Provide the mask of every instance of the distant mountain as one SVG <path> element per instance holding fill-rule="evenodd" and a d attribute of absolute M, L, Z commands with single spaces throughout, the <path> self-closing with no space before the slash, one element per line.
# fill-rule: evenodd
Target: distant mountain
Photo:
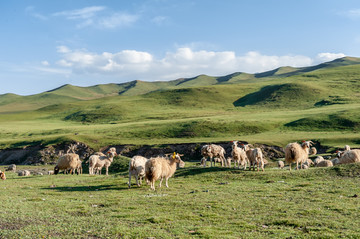
<path fill-rule="evenodd" d="M 297 68 L 288 66 L 279 68 L 269 71 L 253 74 L 238 72 L 223 76 L 216 77 L 216 76 L 201 75 L 190 78 L 182 78 L 170 81 L 163 81 L 147 82 L 138 80 L 119 84 L 103 84 L 87 87 L 80 87 L 67 84 L 52 90 L 38 94 L 27 96 L 22 96 L 14 94 L 8 94 L 0 95 L 0 112 L 8 112 L 34 110 L 42 107 L 54 104 L 75 102 L 79 101 L 90 100 L 120 95 L 123 96 L 134 96 L 162 90 L 180 89 L 194 87 L 201 87 L 215 85 L 234 84 L 258 82 L 294 76 L 316 71 L 360 64 L 360 58 L 350 57 L 344 57 L 314 66 Z M 245 98 L 236 103 L 240 105 L 249 102 L 249 98 Z"/>

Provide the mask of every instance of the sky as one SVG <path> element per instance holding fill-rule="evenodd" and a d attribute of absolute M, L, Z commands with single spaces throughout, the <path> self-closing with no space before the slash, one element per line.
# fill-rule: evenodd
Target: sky
<path fill-rule="evenodd" d="M 166 81 L 206 74 L 213 76 L 221 76 L 237 72 L 256 73 L 274 69 L 283 66 L 300 67 L 314 65 L 346 56 L 360 57 L 360 1 L 356 0 L 226 0 L 109 0 L 105 1 L 85 0 L 19 0 L 15 1 L 1 0 L 0 5 L 0 94 L 11 93 L 23 95 L 37 94 L 67 84 L 82 86 L 111 83 L 121 83 L 134 80 L 153 81 Z"/>

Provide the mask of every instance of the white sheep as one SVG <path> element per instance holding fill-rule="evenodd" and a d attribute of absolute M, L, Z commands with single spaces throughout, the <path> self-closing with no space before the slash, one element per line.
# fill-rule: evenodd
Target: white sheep
<path fill-rule="evenodd" d="M 232 158 L 234 162 L 234 168 L 236 168 L 236 164 L 238 165 L 238 169 L 240 168 L 240 164 L 244 166 L 244 170 L 246 169 L 247 163 L 247 158 L 245 150 L 242 149 L 237 146 L 238 141 L 232 141 Z M 230 162 L 230 165 L 227 161 L 227 165 L 230 166 L 231 164 Z"/>
<path fill-rule="evenodd" d="M 309 149 L 312 143 L 311 141 L 303 141 L 301 145 L 295 142 L 296 143 L 289 143 L 285 148 L 285 162 L 289 164 L 289 170 L 291 170 L 291 163 L 295 163 L 296 161 L 296 168 L 298 168 L 300 162 L 301 167 L 302 165 L 308 159 Z"/>
<path fill-rule="evenodd" d="M 339 159 L 339 164 L 344 164 L 355 163 L 360 162 L 360 150 L 358 149 L 352 149 L 354 150 L 349 150 L 344 152 Z"/>
<path fill-rule="evenodd" d="M 351 149 L 349 145 L 345 145 L 344 148 L 345 152 L 346 151 L 352 150 Z"/>
<path fill-rule="evenodd" d="M 216 157 L 220 158 L 222 166 L 224 166 L 224 163 L 227 167 L 227 162 L 225 158 L 225 152 L 224 148 L 218 145 L 212 144 L 208 145 L 204 145 L 201 150 L 201 153 L 203 157 L 201 161 L 203 165 L 203 167 L 206 167 L 206 162 L 207 158 L 210 158 L 211 166 L 212 167 L 213 162 L 213 158 Z M 214 161 L 214 165 L 215 167 L 215 163 Z"/>
<path fill-rule="evenodd" d="M 160 157 L 152 158 L 146 162 L 145 167 L 145 171 L 146 179 L 150 182 L 150 186 L 152 190 L 155 190 L 155 182 L 160 179 L 160 182 L 159 187 L 161 187 L 162 182 L 165 177 L 166 183 L 166 187 L 168 187 L 168 179 L 173 176 L 176 170 L 176 166 L 178 162 L 180 165 L 180 167 L 184 167 L 185 163 L 181 160 L 181 155 L 177 153 L 173 153 L 175 154 L 169 159 L 163 158 L 165 157 Z"/>
<path fill-rule="evenodd" d="M 317 149 L 315 147 L 311 147 L 309 151 L 309 154 L 312 155 L 316 155 L 317 153 Z"/>
<path fill-rule="evenodd" d="M 78 167 L 80 159 L 78 154 L 70 153 L 68 153 L 61 156 L 60 157 L 54 169 L 54 173 L 55 175 L 59 173 L 60 170 L 64 170 L 64 174 L 65 173 L 69 170 L 70 175 L 71 174 L 75 172 L 75 171 Z M 77 174 L 79 173 L 77 172 L 76 172 Z"/>
<path fill-rule="evenodd" d="M 247 143 L 247 145 L 241 144 L 245 151 L 250 164 L 249 170 L 251 170 L 251 166 L 255 172 L 255 165 L 257 165 L 257 170 L 259 171 L 260 167 L 264 172 L 264 168 L 265 160 L 263 156 L 263 154 L 260 148 L 251 149 Z"/>
<path fill-rule="evenodd" d="M 146 158 L 141 156 L 136 156 L 132 157 L 129 163 L 129 179 L 128 186 L 130 189 L 131 185 L 131 176 L 134 175 L 136 180 L 136 183 L 139 187 L 141 184 L 142 178 L 145 177 L 145 165 L 146 163 L 149 159 Z"/>
<path fill-rule="evenodd" d="M 281 169 L 283 169 L 285 165 L 284 166 L 284 161 L 279 160 L 278 162 L 277 160 L 278 167 Z"/>
<path fill-rule="evenodd" d="M 31 175 L 30 171 L 27 170 L 23 170 L 18 172 L 18 176 L 30 176 Z"/>
<path fill-rule="evenodd" d="M 324 158 L 321 156 L 317 156 L 314 160 L 314 162 L 315 166 L 322 161 L 324 161 Z"/>
<path fill-rule="evenodd" d="M 109 150 L 106 155 L 99 154 L 95 154 L 90 156 L 88 161 L 89 163 L 89 174 L 92 175 L 94 174 L 94 170 L 97 169 L 99 170 L 100 174 L 103 167 L 105 167 L 106 171 L 106 175 L 108 175 L 108 169 L 112 162 L 113 162 L 113 158 L 117 155 L 115 151 L 111 150 Z"/>
<path fill-rule="evenodd" d="M 328 160 L 322 160 L 324 161 L 320 161 L 317 165 L 316 163 L 316 167 L 332 167 L 333 165 L 332 161 Z"/>

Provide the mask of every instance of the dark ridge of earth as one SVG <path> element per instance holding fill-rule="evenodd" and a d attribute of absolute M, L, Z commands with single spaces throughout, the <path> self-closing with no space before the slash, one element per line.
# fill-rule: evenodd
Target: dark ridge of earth
<path fill-rule="evenodd" d="M 70 143 L 64 143 L 45 147 L 41 145 L 27 147 L 15 149 L 5 149 L 0 151 L 0 165 L 18 164 L 21 165 L 44 164 L 55 164 L 59 156 L 64 153 L 72 152 L 71 148 L 73 148 L 73 152 L 77 153 L 83 161 L 88 159 L 95 151 L 84 143 L 78 142 L 72 142 Z M 183 160 L 188 161 L 200 161 L 201 157 L 200 151 L 202 146 L 207 143 L 185 143 L 183 144 L 173 144 L 151 145 L 115 145 L 104 147 L 99 151 L 105 152 L 111 147 L 115 147 L 118 154 L 127 157 L 132 157 L 135 155 L 141 155 L 148 158 L 155 156 L 176 152 L 184 154 Z M 255 144 L 254 147 L 260 147 L 262 150 L 266 159 L 272 160 L 284 157 L 284 153 L 283 148 L 276 146 L 272 146 L 261 144 Z M 227 142 L 219 142 L 215 143 L 222 146 L 226 151 L 226 157 L 231 156 L 231 143 Z M 319 144 L 316 145 L 318 153 L 325 153 L 327 149 Z"/>

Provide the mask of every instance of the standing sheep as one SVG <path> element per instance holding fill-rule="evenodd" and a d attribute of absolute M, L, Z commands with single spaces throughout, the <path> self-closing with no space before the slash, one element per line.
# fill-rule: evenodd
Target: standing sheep
<path fill-rule="evenodd" d="M 129 179 L 128 186 L 130 189 L 131 185 L 131 176 L 134 175 L 136 180 L 136 183 L 139 187 L 141 184 L 142 178 L 145 177 L 145 165 L 148 160 L 147 158 L 140 156 L 133 156 L 129 163 Z"/>
<path fill-rule="evenodd" d="M 145 166 L 145 170 L 146 178 L 150 183 L 151 189 L 155 191 L 155 182 L 160 179 L 160 182 L 159 187 L 161 187 L 162 182 L 165 177 L 166 183 L 166 187 L 168 187 L 168 179 L 173 176 L 176 170 L 176 164 L 179 163 L 180 167 L 184 167 L 185 163 L 181 160 L 181 156 L 184 156 L 177 153 L 174 153 L 174 154 L 169 160 L 163 157 L 160 157 L 152 158 L 146 162 Z"/>
<path fill-rule="evenodd" d="M 245 151 L 250 164 L 249 170 L 251 170 L 251 166 L 255 172 L 255 165 L 256 163 L 257 167 L 258 172 L 260 167 L 264 172 L 264 167 L 265 161 L 263 157 L 263 154 L 260 148 L 251 149 L 247 143 L 247 145 L 241 144 Z"/>
<path fill-rule="evenodd" d="M 358 149 L 352 149 L 354 150 L 349 150 L 344 152 L 339 159 L 339 164 L 344 164 L 355 163 L 360 162 L 360 150 Z"/>
<path fill-rule="evenodd" d="M 244 170 L 246 169 L 247 163 L 247 157 L 245 151 L 237 146 L 238 141 L 232 141 L 232 156 L 234 163 L 234 168 L 236 168 L 236 162 L 238 165 L 238 169 L 240 168 L 240 164 L 244 166 Z M 231 165 L 228 163 L 227 161 L 227 165 Z"/>
<path fill-rule="evenodd" d="M 224 166 L 224 163 L 227 167 L 227 162 L 225 158 L 225 152 L 224 148 L 218 145 L 212 144 L 208 145 L 204 145 L 201 150 L 201 153 L 203 157 L 201 161 L 202 162 L 204 167 L 206 167 L 206 162 L 207 158 L 210 158 L 211 166 L 212 167 L 214 157 L 219 157 L 221 161 L 222 166 Z M 214 161 L 214 165 L 215 167 L 215 163 Z"/>
<path fill-rule="evenodd" d="M 80 159 L 78 154 L 70 153 L 69 153 L 61 156 L 58 161 L 57 164 L 54 169 L 54 174 L 56 175 L 58 174 L 60 170 L 64 170 L 64 174 L 68 169 L 71 174 L 78 168 L 78 167 Z M 77 174 L 79 173 L 77 172 L 76 172 Z"/>
<path fill-rule="evenodd" d="M 105 167 L 106 171 L 106 175 L 108 175 L 108 169 L 113 161 L 113 158 L 117 155 L 115 151 L 113 150 L 109 150 L 107 153 L 107 155 L 101 155 L 97 154 L 91 155 L 88 161 L 89 161 L 89 174 L 92 175 L 94 174 L 94 170 L 97 169 L 100 171 L 100 175 L 103 167 Z"/>
<path fill-rule="evenodd" d="M 285 148 L 285 162 L 289 164 L 289 170 L 291 170 L 291 163 L 295 163 L 296 161 L 296 168 L 298 168 L 300 162 L 300 164 L 302 168 L 302 164 L 308 159 L 309 149 L 312 143 L 311 141 L 303 141 L 301 145 L 295 142 L 296 143 L 289 143 Z"/>

